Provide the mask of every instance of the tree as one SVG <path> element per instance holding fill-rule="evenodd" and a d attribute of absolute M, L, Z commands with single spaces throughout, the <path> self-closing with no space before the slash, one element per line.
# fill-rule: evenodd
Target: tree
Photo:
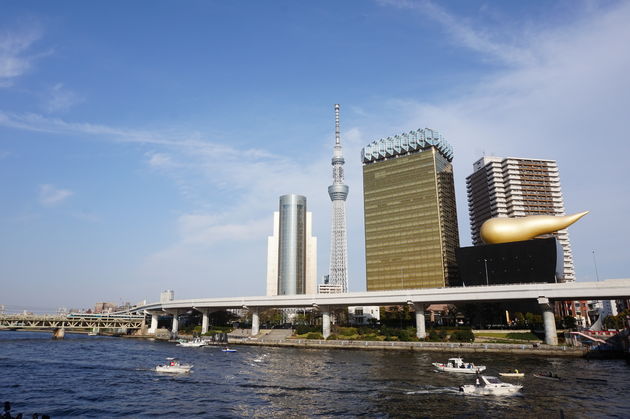
<path fill-rule="evenodd" d="M 565 316 L 562 321 L 564 327 L 570 329 L 574 329 L 577 327 L 577 323 L 576 319 L 572 316 Z"/>
<path fill-rule="evenodd" d="M 415 324 L 415 320 L 413 315 L 409 308 L 409 305 L 380 307 L 381 318 L 380 320 L 383 325 L 390 327 L 402 328 L 416 325 Z"/>
<path fill-rule="evenodd" d="M 534 314 L 529 312 L 528 311 L 525 315 L 525 321 L 528 326 L 533 326 L 534 322 Z"/>
<path fill-rule="evenodd" d="M 630 310 L 625 310 L 615 316 L 607 316 L 604 321 L 604 324 L 607 329 L 615 329 L 620 330 L 626 328 L 626 317 L 630 315 Z"/>
<path fill-rule="evenodd" d="M 218 326 L 231 326 L 231 322 L 238 320 L 238 316 L 230 312 L 224 310 L 224 311 L 213 312 L 209 314 L 209 321 L 211 325 Z"/>
<path fill-rule="evenodd" d="M 259 318 L 260 322 L 264 324 L 279 325 L 283 323 L 283 315 L 281 310 L 275 309 L 267 309 L 269 310 L 264 310 L 259 313 Z"/>

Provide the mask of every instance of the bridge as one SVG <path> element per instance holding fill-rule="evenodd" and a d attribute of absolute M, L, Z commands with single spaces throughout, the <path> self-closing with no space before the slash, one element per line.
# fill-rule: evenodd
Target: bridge
<path fill-rule="evenodd" d="M 0 329 L 31 329 L 35 330 L 50 329 L 55 332 L 55 337 L 63 337 L 65 329 L 90 329 L 95 332 L 101 329 L 139 329 L 143 327 L 145 323 L 145 314 L 140 315 L 128 313 L 115 314 L 111 313 L 97 314 L 75 313 L 65 315 L 4 314 L 0 314 Z"/>
<path fill-rule="evenodd" d="M 545 329 L 545 343 L 557 346 L 557 335 L 553 310 L 551 302 L 555 300 L 593 300 L 630 298 L 630 279 L 611 279 L 600 282 L 542 283 L 464 287 L 454 287 L 363 292 L 333 294 L 295 295 L 224 298 L 207 298 L 169 301 L 149 304 L 132 308 L 132 312 L 151 314 L 151 325 L 148 333 L 155 334 L 157 327 L 158 316 L 165 313 L 173 316 L 172 333 L 178 334 L 178 316 L 190 310 L 202 312 L 202 334 L 208 331 L 209 313 L 229 309 L 248 309 L 252 315 L 252 336 L 259 334 L 259 310 L 271 308 L 301 308 L 312 307 L 322 311 L 322 334 L 326 339 L 330 334 L 330 314 L 332 309 L 353 306 L 362 306 L 413 305 L 415 309 L 417 336 L 423 339 L 426 335 L 424 310 L 427 305 L 439 303 L 490 302 L 507 301 L 536 300 L 542 312 Z"/>

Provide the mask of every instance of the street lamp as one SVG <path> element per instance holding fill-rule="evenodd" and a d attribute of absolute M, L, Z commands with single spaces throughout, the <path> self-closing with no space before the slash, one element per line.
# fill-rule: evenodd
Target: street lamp
<path fill-rule="evenodd" d="M 488 274 L 487 262 L 487 260 L 485 257 L 484 259 L 485 272 L 486 280 L 486 285 L 490 286 L 489 285 Z"/>
<path fill-rule="evenodd" d="M 595 271 L 596 277 L 597 282 L 599 282 L 599 278 L 597 266 L 595 254 L 595 250 L 592 250 L 593 259 Z"/>

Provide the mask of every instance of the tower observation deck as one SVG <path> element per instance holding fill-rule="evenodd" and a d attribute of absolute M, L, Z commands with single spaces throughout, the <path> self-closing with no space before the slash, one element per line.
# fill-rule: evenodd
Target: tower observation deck
<path fill-rule="evenodd" d="M 331 162 L 333 167 L 333 184 L 328 187 L 328 191 L 332 204 L 331 241 L 330 252 L 329 283 L 333 285 L 340 285 L 343 293 L 348 291 L 347 252 L 346 207 L 345 203 L 349 190 L 348 186 L 344 184 L 344 177 L 343 166 L 345 162 L 340 141 L 339 114 L 340 107 L 337 103 L 335 106 L 335 145 Z"/>

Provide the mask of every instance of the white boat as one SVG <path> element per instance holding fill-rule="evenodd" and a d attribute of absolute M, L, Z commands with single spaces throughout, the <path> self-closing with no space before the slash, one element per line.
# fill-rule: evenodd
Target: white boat
<path fill-rule="evenodd" d="M 180 340 L 177 346 L 188 347 L 200 347 L 208 345 L 208 342 L 204 340 L 199 338 L 195 338 L 194 340 L 188 341 L 184 340 Z"/>
<path fill-rule="evenodd" d="M 522 389 L 523 385 L 516 385 L 502 382 L 498 377 L 481 375 L 477 377 L 475 384 L 467 385 L 462 385 L 459 390 L 465 394 L 482 395 L 512 395 L 518 392 Z"/>
<path fill-rule="evenodd" d="M 237 352 L 237 350 L 228 348 L 229 347 L 226 347 L 222 349 L 222 352 Z"/>
<path fill-rule="evenodd" d="M 520 372 L 516 369 L 510 372 L 500 372 L 499 374 L 500 376 L 509 377 L 517 377 L 519 378 L 524 377 L 525 374 Z"/>
<path fill-rule="evenodd" d="M 438 371 L 449 372 L 465 373 L 469 374 L 473 374 L 484 371 L 487 367 L 479 365 L 474 365 L 474 363 L 470 363 L 464 362 L 462 358 L 458 357 L 454 358 L 450 358 L 446 363 L 441 363 L 435 362 L 431 365 L 435 366 Z"/>
<path fill-rule="evenodd" d="M 170 358 L 166 358 L 168 362 L 165 364 L 156 366 L 155 370 L 158 372 L 173 373 L 187 373 L 191 371 L 193 365 L 187 364 L 182 364 L 175 358 L 168 357 Z"/>

